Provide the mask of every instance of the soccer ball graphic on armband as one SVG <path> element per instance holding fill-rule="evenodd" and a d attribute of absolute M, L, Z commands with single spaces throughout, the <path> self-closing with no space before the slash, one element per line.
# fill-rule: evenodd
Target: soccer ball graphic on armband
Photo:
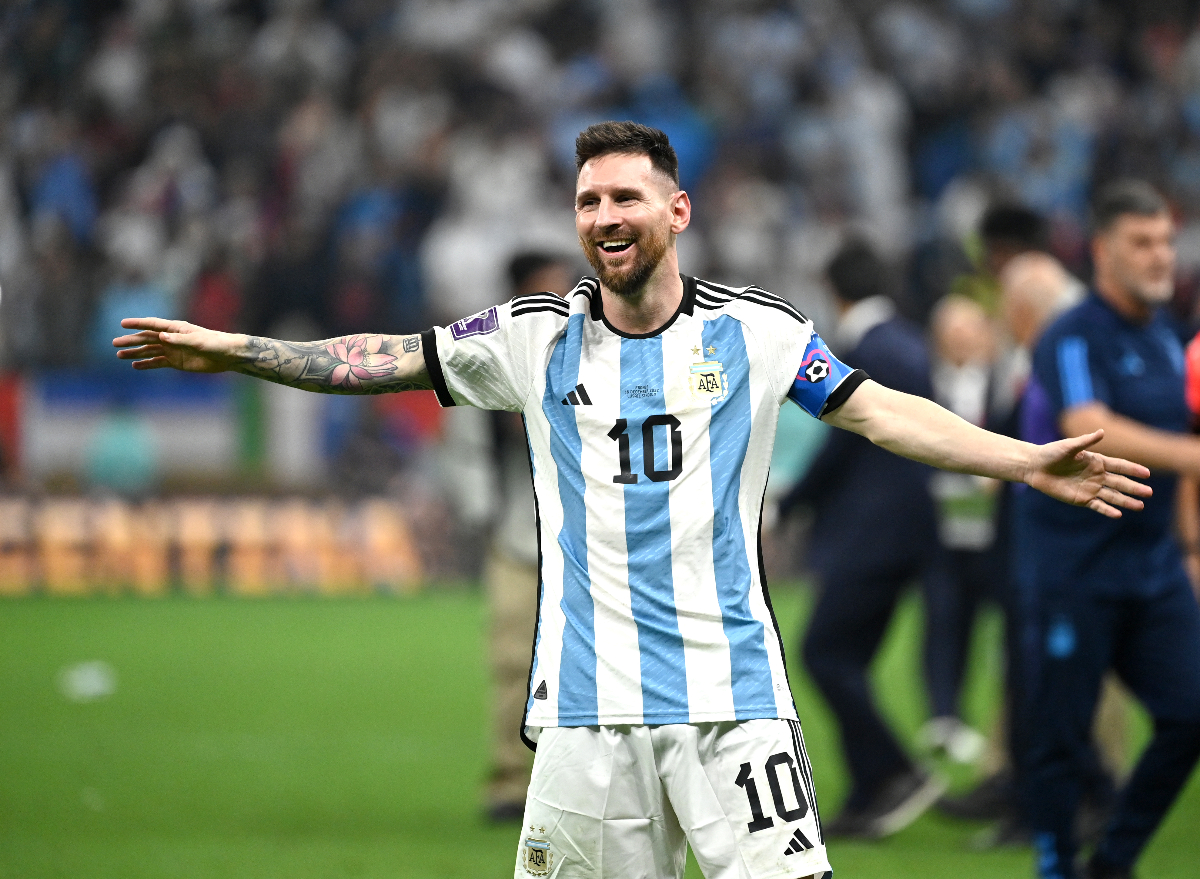
<path fill-rule="evenodd" d="M 818 383 L 825 379 L 830 373 L 830 368 L 827 360 L 818 355 L 811 360 L 803 369 L 803 373 L 806 379 L 812 383 Z"/>

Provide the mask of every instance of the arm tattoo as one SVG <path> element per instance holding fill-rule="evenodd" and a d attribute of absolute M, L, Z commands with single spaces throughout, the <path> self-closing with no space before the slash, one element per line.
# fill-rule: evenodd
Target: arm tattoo
<path fill-rule="evenodd" d="M 291 342 L 253 336 L 248 337 L 247 349 L 233 369 L 247 375 L 314 392 L 338 394 L 376 394 L 429 389 L 432 385 L 426 370 L 419 336 L 402 337 L 376 334 L 361 334 L 316 342 Z"/>

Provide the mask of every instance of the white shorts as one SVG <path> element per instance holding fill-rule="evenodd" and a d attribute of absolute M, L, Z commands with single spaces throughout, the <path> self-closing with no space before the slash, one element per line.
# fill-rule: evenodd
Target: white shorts
<path fill-rule="evenodd" d="M 514 877 L 545 876 L 554 879 L 683 879 L 687 841 L 706 879 L 798 879 L 830 871 L 817 814 L 810 766 L 797 721 L 760 719 L 751 721 L 647 726 L 546 728 L 541 731 L 525 811 Z"/>

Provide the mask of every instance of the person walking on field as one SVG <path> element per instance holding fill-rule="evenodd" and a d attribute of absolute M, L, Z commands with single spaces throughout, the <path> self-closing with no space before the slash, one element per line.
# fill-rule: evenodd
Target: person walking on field
<path fill-rule="evenodd" d="M 868 672 L 901 598 L 915 579 L 929 592 L 948 576 L 945 557 L 938 543 L 936 515 L 930 484 L 931 468 L 892 454 L 853 432 L 831 431 L 805 476 L 778 502 L 781 517 L 803 504 L 815 510 L 808 555 L 821 587 L 802 642 L 804 663 L 838 720 L 840 738 L 852 783 L 841 813 L 824 828 L 829 837 L 878 838 L 898 831 L 913 821 L 945 791 L 945 781 L 914 764 L 876 706 Z M 826 269 L 840 317 L 837 327 L 838 349 L 847 364 L 866 370 L 883 387 L 932 400 L 929 356 L 920 329 L 899 315 L 887 292 L 887 267 L 864 240 L 849 240 L 839 250 Z"/>
<path fill-rule="evenodd" d="M 482 577 L 488 612 L 489 663 L 491 678 L 491 772 L 488 782 L 486 815 L 493 822 L 521 820 L 530 776 L 530 754 L 519 735 L 528 693 L 528 669 L 537 613 L 538 557 L 535 504 L 522 416 L 507 412 L 490 412 L 489 439 L 499 490 L 499 503 Z M 515 297 L 547 292 L 565 296 L 574 280 L 566 260 L 547 253 L 522 252 L 510 261 L 508 274 Z"/>
<path fill-rule="evenodd" d="M 377 393 L 433 388 L 442 403 L 522 412 L 532 457 L 541 554 L 539 612 L 523 735 L 537 748 L 514 869 L 514 877 L 681 879 L 688 844 L 707 879 L 798 879 L 829 872 L 809 763 L 784 668 L 783 652 L 758 561 L 756 534 L 780 405 L 790 398 L 812 415 L 926 463 L 1025 483 L 1111 518 L 1143 506 L 1145 467 L 1088 451 L 1103 432 L 1037 446 L 987 433 L 923 399 L 888 390 L 834 359 L 809 322 L 787 302 L 755 287 L 727 287 L 680 274 L 675 241 L 691 222 L 691 200 L 679 187 L 676 155 L 662 132 L 632 122 L 591 125 L 576 140 L 575 230 L 596 277 L 583 278 L 565 300 L 552 294 L 527 295 L 417 336 L 356 335 L 315 342 L 294 342 L 224 333 L 154 317 L 124 319 L 117 355 L 140 369 L 229 370 L 324 393 Z"/>

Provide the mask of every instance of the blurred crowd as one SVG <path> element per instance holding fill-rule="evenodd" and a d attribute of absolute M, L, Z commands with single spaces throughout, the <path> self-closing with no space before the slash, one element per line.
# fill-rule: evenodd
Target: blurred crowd
<path fill-rule="evenodd" d="M 821 323 L 832 319 L 820 272 L 848 226 L 867 234 L 894 268 L 902 310 L 920 321 L 980 255 L 973 233 L 983 208 L 998 197 L 1021 201 L 1051 219 L 1051 249 L 1071 269 L 1083 263 L 1086 199 L 1094 180 L 1133 170 L 1167 192 L 1181 218 L 1180 254 L 1185 293 L 1200 261 L 1200 36 L 1188 3 L 1127 4 L 1089 0 L 857 0 L 267 0 L 12 0 L 0 13 L 0 362 L 11 369 L 109 362 L 118 317 L 137 312 L 182 317 L 210 327 L 294 337 L 323 337 L 360 330 L 409 331 L 462 316 L 507 296 L 504 268 L 512 254 L 532 246 L 570 254 L 573 137 L 586 124 L 605 118 L 632 118 L 665 129 L 675 145 L 698 212 L 681 243 L 684 271 L 718 280 L 759 284 L 789 298 Z"/>

